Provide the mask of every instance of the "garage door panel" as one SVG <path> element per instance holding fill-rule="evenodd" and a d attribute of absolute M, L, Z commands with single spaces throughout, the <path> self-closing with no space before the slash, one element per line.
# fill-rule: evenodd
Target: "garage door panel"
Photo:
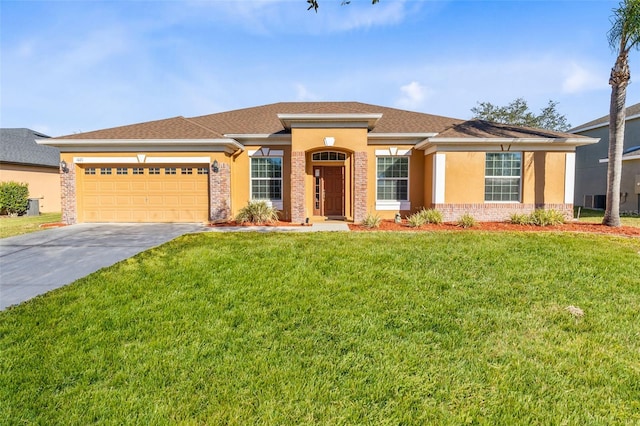
<path fill-rule="evenodd" d="M 166 191 L 176 191 L 180 189 L 179 184 L 179 182 L 175 181 L 168 181 L 164 182 L 163 190 Z M 183 175 L 175 175 L 177 177 L 176 178 Z"/>
<path fill-rule="evenodd" d="M 131 168 L 127 168 L 127 174 L 97 175 L 83 175 L 81 202 L 82 218 L 85 222 L 195 222 L 208 220 L 209 200 L 209 175 L 182 174 L 178 166 L 176 174 L 167 174 L 164 168 L 160 169 L 161 174 L 149 174 L 149 168 L 143 168 L 143 173 L 134 174 Z"/>
<path fill-rule="evenodd" d="M 147 190 L 147 182 L 141 181 L 135 181 L 131 183 L 131 190 L 133 191 L 140 192 L 144 191 L 145 193 Z"/>

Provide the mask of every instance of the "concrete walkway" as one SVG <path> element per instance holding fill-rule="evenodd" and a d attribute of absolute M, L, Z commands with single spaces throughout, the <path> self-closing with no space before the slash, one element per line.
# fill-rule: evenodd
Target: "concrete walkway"
<path fill-rule="evenodd" d="M 324 232 L 333 231 L 346 232 L 350 231 L 347 223 L 343 222 L 322 222 L 318 223 L 314 223 L 310 226 L 225 226 L 208 228 L 207 231 L 212 232 L 294 232 Z"/>

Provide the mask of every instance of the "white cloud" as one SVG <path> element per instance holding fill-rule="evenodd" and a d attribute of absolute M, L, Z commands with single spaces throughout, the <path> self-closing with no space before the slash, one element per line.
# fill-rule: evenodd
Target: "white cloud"
<path fill-rule="evenodd" d="M 431 91 L 416 81 L 412 81 L 411 83 L 401 86 L 400 89 L 402 96 L 396 103 L 397 106 L 401 108 L 412 109 L 417 109 L 423 106 L 425 100 Z"/>
<path fill-rule="evenodd" d="M 608 86 L 608 82 L 607 75 L 602 73 L 601 70 L 588 69 L 572 62 L 567 68 L 562 86 L 562 91 L 566 93 L 573 94 L 605 88 Z"/>
<path fill-rule="evenodd" d="M 314 93 L 313 93 L 304 85 L 300 83 L 296 83 L 294 86 L 296 93 L 295 97 L 296 101 L 318 101 L 321 97 Z"/>

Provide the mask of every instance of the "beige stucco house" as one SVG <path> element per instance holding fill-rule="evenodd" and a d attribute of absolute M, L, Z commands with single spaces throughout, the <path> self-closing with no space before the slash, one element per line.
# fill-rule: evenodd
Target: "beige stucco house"
<path fill-rule="evenodd" d="M 596 143 L 597 139 L 550 131 L 451 118 L 355 102 L 284 102 L 191 118 L 178 117 L 43 140 L 38 143 L 59 148 L 64 166 L 61 170 L 62 184 L 63 220 L 67 222 L 189 222 L 227 219 L 252 200 L 264 200 L 279 209 L 283 220 L 297 223 L 335 219 L 359 222 L 370 212 L 391 219 L 398 213 L 404 216 L 424 208 L 436 208 L 443 212 L 446 220 L 454 220 L 466 212 L 480 220 L 504 220 L 513 212 L 529 212 L 537 208 L 554 208 L 572 216 L 575 155 L 576 146 Z"/>
<path fill-rule="evenodd" d="M 55 147 L 36 144 L 35 139 L 47 139 L 47 135 L 24 128 L 1 128 L 0 133 L 0 182 L 14 181 L 29 184 L 29 197 L 38 200 L 39 206 L 39 212 L 61 212 L 61 191 L 59 167 L 59 151 Z"/>

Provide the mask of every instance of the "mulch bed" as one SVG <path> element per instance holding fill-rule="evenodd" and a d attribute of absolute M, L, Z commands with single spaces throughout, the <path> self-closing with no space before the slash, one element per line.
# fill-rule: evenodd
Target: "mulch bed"
<path fill-rule="evenodd" d="M 434 231 L 491 231 L 534 232 L 547 232 L 551 231 L 560 232 L 575 232 L 618 235 L 640 237 L 640 228 L 625 226 L 615 228 L 606 226 L 600 224 L 577 222 L 567 223 L 560 225 L 549 226 L 517 225 L 506 222 L 478 222 L 477 225 L 471 228 L 463 228 L 454 223 L 446 223 L 439 225 L 428 224 L 417 228 L 409 227 L 404 219 L 401 223 L 396 223 L 392 220 L 383 220 L 378 228 L 367 228 L 358 224 L 349 224 L 349 228 L 353 231 L 403 231 L 407 232 Z"/>
<path fill-rule="evenodd" d="M 285 222 L 281 221 L 270 223 L 252 224 L 254 223 L 241 223 L 234 221 L 224 221 L 220 222 L 214 222 L 207 225 L 210 227 L 253 227 L 257 226 L 264 227 L 286 227 L 307 226 L 311 226 L 311 224 L 305 225 L 299 223 Z"/>
<path fill-rule="evenodd" d="M 68 226 L 64 223 L 60 222 L 56 222 L 54 223 L 48 223 L 40 224 L 39 227 L 44 229 L 61 227 Z"/>

